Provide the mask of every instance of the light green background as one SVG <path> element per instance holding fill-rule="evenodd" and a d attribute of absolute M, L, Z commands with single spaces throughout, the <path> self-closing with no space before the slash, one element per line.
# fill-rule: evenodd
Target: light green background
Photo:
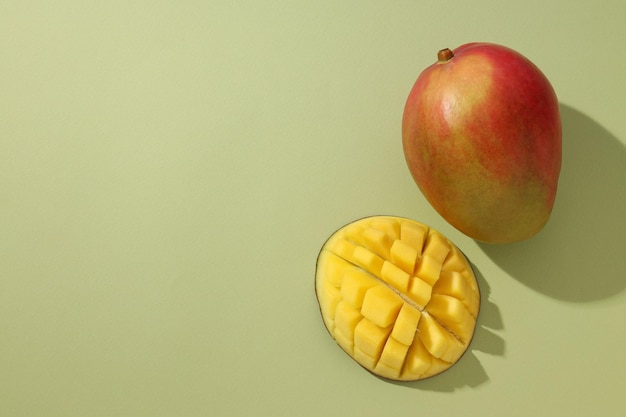
<path fill-rule="evenodd" d="M 76 416 L 623 416 L 626 367 L 626 116 L 625 1 L 278 1 L 4 1 L 0 3 L 0 417 Z M 400 144 L 400 121 L 406 95 L 420 71 L 435 60 L 437 50 L 472 41 L 490 41 L 513 47 L 535 62 L 551 80 L 562 104 L 564 131 L 563 169 L 553 218 L 541 233 L 527 242 L 497 247 L 480 245 L 451 228 L 425 201 L 406 170 Z M 469 352 L 448 372 L 420 383 L 396 384 L 377 379 L 355 364 L 335 345 L 322 325 L 313 291 L 315 261 L 320 246 L 333 231 L 354 219 L 375 214 L 405 215 L 441 230 L 464 250 L 477 269 L 483 297 L 479 326 Z"/>

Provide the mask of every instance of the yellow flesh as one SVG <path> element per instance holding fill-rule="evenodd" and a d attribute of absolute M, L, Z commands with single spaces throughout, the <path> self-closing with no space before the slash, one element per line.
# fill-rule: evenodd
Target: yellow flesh
<path fill-rule="evenodd" d="M 471 266 L 456 246 L 438 232 L 418 222 L 398 217 L 376 216 L 359 220 L 344 227 L 333 234 L 323 247 L 318 258 L 316 277 L 316 291 L 324 324 L 341 348 L 362 366 L 380 376 L 396 380 L 416 380 L 429 377 L 444 371 L 458 361 L 468 347 L 473 335 L 480 304 L 479 290 Z"/>

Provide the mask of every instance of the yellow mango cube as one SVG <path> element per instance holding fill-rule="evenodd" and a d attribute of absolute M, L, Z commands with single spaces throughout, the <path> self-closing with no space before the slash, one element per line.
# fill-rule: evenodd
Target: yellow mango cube
<path fill-rule="evenodd" d="M 370 227 L 383 231 L 392 241 L 400 237 L 400 224 L 397 218 L 390 217 L 386 216 L 375 216 L 371 218 L 369 223 Z"/>
<path fill-rule="evenodd" d="M 424 249 L 423 254 L 429 256 L 435 260 L 438 264 L 442 264 L 450 251 L 450 246 L 448 243 L 447 239 L 437 232 L 431 229 L 430 233 L 427 239 Z"/>
<path fill-rule="evenodd" d="M 364 298 L 361 310 L 361 314 L 375 324 L 381 327 L 386 327 L 393 324 L 403 304 L 403 300 L 389 288 L 384 286 L 377 286 L 368 290 Z"/>
<path fill-rule="evenodd" d="M 332 333 L 333 337 L 339 346 L 346 352 L 352 356 L 354 352 L 354 343 L 353 338 L 346 336 L 338 329 L 336 327 Z"/>
<path fill-rule="evenodd" d="M 391 335 L 394 339 L 407 346 L 412 344 L 417 331 L 417 327 L 421 314 L 419 310 L 405 303 L 402 307 L 394 324 Z"/>
<path fill-rule="evenodd" d="M 350 263 L 343 258 L 325 249 L 320 255 L 318 262 L 323 264 L 325 266 L 323 271 L 320 271 L 326 275 L 324 281 L 336 287 L 340 287 L 346 270 L 354 268 L 354 265 Z"/>
<path fill-rule="evenodd" d="M 375 254 L 369 250 L 360 246 L 356 246 L 353 253 L 353 258 L 356 263 L 372 274 L 379 277 L 384 261 L 381 257 Z"/>
<path fill-rule="evenodd" d="M 369 355 L 362 350 L 357 347 L 353 349 L 353 355 L 354 359 L 364 367 L 369 370 L 374 370 L 376 366 L 377 361 L 377 357 L 373 357 Z"/>
<path fill-rule="evenodd" d="M 378 375 L 385 378 L 395 380 L 399 379 L 401 370 L 390 366 L 383 363 L 379 361 L 375 366 L 373 372 Z"/>
<path fill-rule="evenodd" d="M 381 269 L 381 278 L 388 284 L 394 288 L 402 293 L 407 293 L 410 279 L 410 275 L 391 262 L 385 260 Z"/>
<path fill-rule="evenodd" d="M 415 248 L 418 254 L 422 254 L 423 247 L 429 230 L 429 228 L 425 225 L 410 221 L 402 221 L 400 228 L 400 240 L 411 246 Z"/>
<path fill-rule="evenodd" d="M 373 323 L 364 317 L 356 326 L 354 332 L 354 343 L 365 354 L 373 358 L 379 358 L 391 328 L 383 328 Z"/>
<path fill-rule="evenodd" d="M 419 253 L 417 248 L 401 240 L 395 240 L 392 244 L 390 250 L 390 258 L 391 262 L 407 273 L 411 275 L 413 274 Z"/>
<path fill-rule="evenodd" d="M 431 357 L 430 365 L 425 371 L 422 375 L 423 378 L 427 378 L 438 374 L 448 369 L 451 365 L 450 363 L 443 360 L 435 357 Z"/>
<path fill-rule="evenodd" d="M 366 292 L 371 288 L 377 286 L 377 281 L 371 275 L 364 271 L 359 269 L 355 269 L 345 274 L 342 283 L 340 291 L 341 297 L 353 307 L 359 309 L 361 308 Z"/>
<path fill-rule="evenodd" d="M 390 236 L 383 231 L 378 229 L 372 228 L 367 228 L 362 232 L 363 239 L 366 247 L 376 254 L 384 259 L 388 259 L 391 245 L 393 241 Z"/>
<path fill-rule="evenodd" d="M 465 257 L 460 251 L 459 249 L 452 245 L 451 249 L 443 263 L 442 269 L 448 271 L 460 271 L 464 269 L 468 264 L 468 262 Z"/>
<path fill-rule="evenodd" d="M 456 362 L 465 350 L 466 347 L 447 330 L 443 327 L 428 313 L 423 313 L 418 326 L 419 337 L 426 348 L 434 357 L 438 358 L 450 363 Z"/>
<path fill-rule="evenodd" d="M 403 374 L 404 379 L 410 380 L 414 380 L 423 378 L 426 371 L 430 368 L 433 357 L 424 346 L 419 338 L 415 338 L 415 340 L 408 350 L 404 367 Z"/>
<path fill-rule="evenodd" d="M 455 298 L 447 295 L 434 294 L 431 299 L 426 308 L 429 314 L 435 318 L 441 325 L 463 343 L 467 344 L 472 337 L 475 325 L 475 319 L 465 307 L 462 302 Z"/>
<path fill-rule="evenodd" d="M 361 321 L 363 317 L 358 309 L 356 309 L 349 305 L 350 304 L 343 300 L 337 304 L 335 315 L 335 329 L 339 331 L 349 339 L 352 340 L 354 337 L 354 330 L 357 324 Z"/>
<path fill-rule="evenodd" d="M 428 255 L 424 255 L 421 259 L 416 269 L 415 275 L 427 283 L 432 287 L 436 283 L 439 278 L 441 272 L 441 268 L 442 264 L 434 258 Z"/>
<path fill-rule="evenodd" d="M 408 293 L 409 298 L 414 301 L 420 310 L 424 308 L 428 303 L 431 297 L 432 289 L 431 285 L 430 285 L 418 277 L 412 277 L 410 283 Z"/>
<path fill-rule="evenodd" d="M 361 246 L 371 251 L 384 259 L 389 257 L 389 251 L 392 241 L 390 237 L 382 230 L 377 229 L 370 227 L 352 227 L 345 231 L 345 239 L 358 246 Z"/>
<path fill-rule="evenodd" d="M 473 289 L 468 283 L 465 277 L 459 272 L 446 270 L 441 272 L 439 279 L 433 288 L 433 293 L 451 296 L 461 301 L 473 317 L 476 318 L 479 308 L 479 301 L 480 303 L 478 292 Z"/>
<path fill-rule="evenodd" d="M 335 316 L 336 308 L 337 304 L 342 301 L 342 296 L 340 290 L 332 285 L 327 283 L 323 283 L 317 290 L 318 298 L 321 304 L 323 304 L 322 308 L 329 313 L 324 317 L 329 319 L 334 320 Z"/>
<path fill-rule="evenodd" d="M 385 364 L 398 370 L 398 372 L 402 368 L 409 346 L 399 342 L 392 337 L 389 337 L 383 349 L 379 362 Z"/>

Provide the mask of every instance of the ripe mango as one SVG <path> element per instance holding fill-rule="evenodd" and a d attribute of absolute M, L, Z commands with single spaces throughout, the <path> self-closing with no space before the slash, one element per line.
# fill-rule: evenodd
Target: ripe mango
<path fill-rule="evenodd" d="M 489 243 L 506 243 L 528 239 L 540 231 L 549 219 L 555 200 L 561 165 L 561 122 L 557 97 L 548 79 L 532 62 L 517 52 L 500 45 L 473 42 L 452 50 L 446 49 L 439 51 L 438 60 L 420 73 L 407 98 L 402 119 L 402 140 L 404 153 L 409 170 L 422 193 L 439 214 L 458 230 L 477 240 Z"/>
<path fill-rule="evenodd" d="M 402 381 L 418 380 L 433 376 L 446 370 L 459 360 L 472 340 L 480 307 L 480 293 L 472 267 L 460 250 L 439 232 L 421 223 L 406 218 L 387 216 L 372 216 L 352 222 L 332 234 L 322 247 L 317 260 L 315 279 L 315 290 L 324 325 L 337 344 L 353 359 L 367 370 L 383 378 Z"/>

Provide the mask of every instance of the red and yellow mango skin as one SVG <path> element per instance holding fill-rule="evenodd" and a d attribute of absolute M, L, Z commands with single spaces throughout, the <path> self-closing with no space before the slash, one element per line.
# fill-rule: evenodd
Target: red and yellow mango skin
<path fill-rule="evenodd" d="M 451 59 L 441 59 L 420 74 L 407 99 L 402 122 L 403 149 L 410 172 L 423 194 L 440 215 L 460 231 L 477 240 L 490 243 L 507 243 L 530 238 L 542 229 L 550 216 L 555 199 L 561 164 L 561 124 L 557 97 L 548 80 L 534 64 L 518 53 L 503 46 L 484 43 L 471 43 L 455 49 Z"/>

